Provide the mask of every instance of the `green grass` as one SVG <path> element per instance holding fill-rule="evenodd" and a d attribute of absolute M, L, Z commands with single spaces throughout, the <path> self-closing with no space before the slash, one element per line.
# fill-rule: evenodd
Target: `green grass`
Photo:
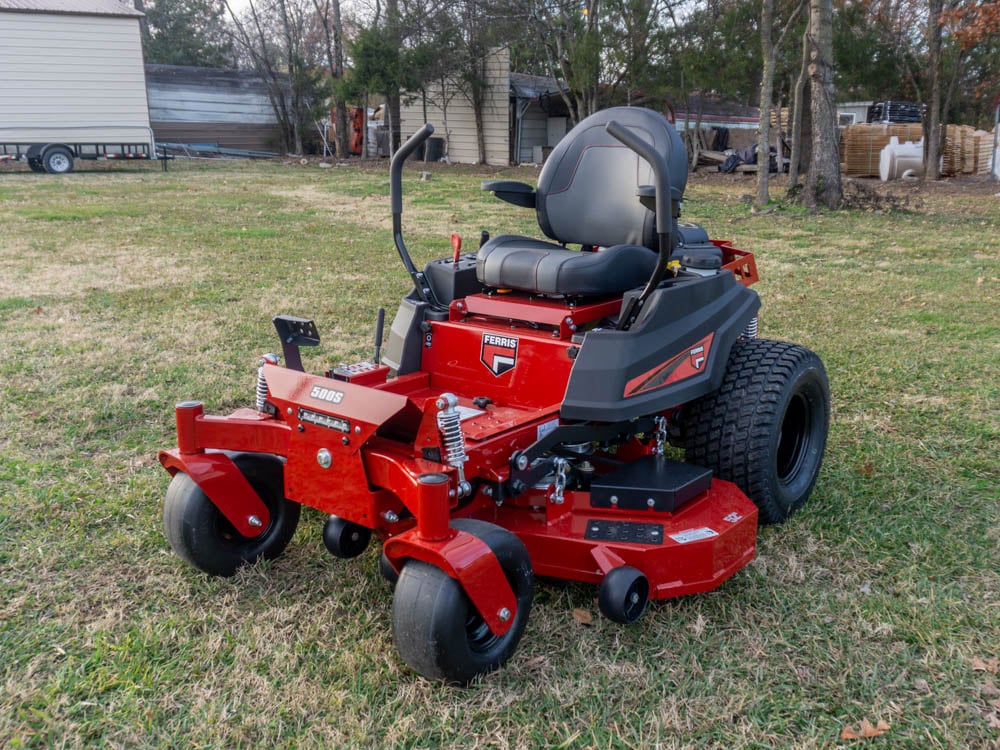
<path fill-rule="evenodd" d="M 429 683 L 408 672 L 392 649 L 389 594 L 378 573 L 376 549 L 349 563 L 328 557 L 319 538 L 323 517 L 308 510 L 286 556 L 223 581 L 200 576 L 171 553 L 159 525 L 167 479 L 155 451 L 174 444 L 172 404 L 198 397 L 213 414 L 250 404 L 256 356 L 276 346 L 269 318 L 282 311 L 316 318 L 325 343 L 306 355 L 310 370 L 368 356 L 376 306 L 392 311 L 409 286 L 391 244 L 386 169 L 241 162 L 175 163 L 166 175 L 147 164 L 54 177 L 3 167 L 0 180 L 0 747 L 611 747 L 836 747 L 843 727 L 885 720 L 892 728 L 871 747 L 991 747 L 1000 742 L 997 675 L 973 667 L 1000 658 L 1000 466 L 999 199 L 988 183 L 920 188 L 920 206 L 907 212 L 860 211 L 812 214 L 794 208 L 753 216 L 742 197 L 753 189 L 746 180 L 691 178 L 685 217 L 755 253 L 761 273 L 762 334 L 809 345 L 826 361 L 833 395 L 833 421 L 824 469 L 810 504 L 784 526 L 761 531 L 757 560 L 715 592 L 653 605 L 638 625 L 621 627 L 597 616 L 594 587 L 541 582 L 525 638 L 508 666 L 464 691 Z M 473 248 L 481 230 L 531 232 L 533 215 L 480 194 L 479 181 L 497 176 L 534 181 L 534 171 L 435 167 L 431 181 L 405 172 L 405 234 L 417 262 L 447 254 L 453 230 Z M 595 613 L 591 627 L 575 622 L 576 607 Z"/>

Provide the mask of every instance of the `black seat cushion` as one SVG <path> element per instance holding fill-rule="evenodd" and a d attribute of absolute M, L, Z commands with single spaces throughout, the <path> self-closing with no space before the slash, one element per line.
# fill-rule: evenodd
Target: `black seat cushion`
<path fill-rule="evenodd" d="M 557 244 L 513 235 L 501 235 L 490 240 L 478 250 L 476 270 L 479 282 L 492 288 L 506 288 L 545 294 L 573 296 L 592 296 L 615 295 L 645 284 L 652 274 L 657 261 L 657 255 L 648 248 L 637 245 L 618 245 L 594 252 L 570 251 Z"/>

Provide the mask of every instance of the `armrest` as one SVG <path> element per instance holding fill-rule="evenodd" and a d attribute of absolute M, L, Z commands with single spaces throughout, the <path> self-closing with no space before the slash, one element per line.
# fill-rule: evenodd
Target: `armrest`
<path fill-rule="evenodd" d="M 535 189 L 524 183 L 505 180 L 494 180 L 482 182 L 482 190 L 493 192 L 496 197 L 511 204 L 527 208 L 536 208 L 536 198 Z"/>
<path fill-rule="evenodd" d="M 649 210 L 655 213 L 655 209 L 656 189 L 654 185 L 641 185 L 635 190 L 641 204 Z M 675 188 L 671 187 L 672 197 L 674 201 L 678 201 L 682 198 L 680 192 Z"/>
<path fill-rule="evenodd" d="M 654 185 L 642 185 L 637 188 L 636 193 L 642 206 L 655 213 L 655 207 L 656 189 Z"/>

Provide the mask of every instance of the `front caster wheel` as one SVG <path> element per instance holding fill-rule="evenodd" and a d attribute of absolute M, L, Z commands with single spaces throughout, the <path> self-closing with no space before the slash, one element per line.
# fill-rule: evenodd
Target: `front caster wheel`
<path fill-rule="evenodd" d="M 602 580 L 599 590 L 599 607 L 603 615 L 612 621 L 627 624 L 637 621 L 645 611 L 649 596 L 649 582 L 643 573 L 629 565 L 612 569 Z"/>
<path fill-rule="evenodd" d="M 368 546 L 371 536 L 371 530 L 367 528 L 335 516 L 331 515 L 324 525 L 323 540 L 327 549 L 333 556 L 344 559 L 348 559 L 356 557 L 363 553 Z"/>
<path fill-rule="evenodd" d="M 166 494 L 163 517 L 165 535 L 174 551 L 189 564 L 211 575 L 230 577 L 242 566 L 264 559 L 274 559 L 282 553 L 293 536 L 299 519 L 301 506 L 284 498 L 281 461 L 264 456 L 244 454 L 235 457 L 234 462 L 266 505 L 270 515 L 269 524 L 260 535 L 250 538 L 242 536 L 187 474 L 179 472 L 173 477 Z"/>
<path fill-rule="evenodd" d="M 394 589 L 399 579 L 399 574 L 392 565 L 384 551 L 380 554 L 379 567 L 379 572 L 390 587 Z"/>
<path fill-rule="evenodd" d="M 471 603 L 458 582 L 436 566 L 417 560 L 408 560 L 399 576 L 393 600 L 393 635 L 396 646 L 403 659 L 412 669 L 426 678 L 461 685 L 467 684 L 476 677 L 499 668 L 514 652 L 527 624 L 533 593 L 533 575 L 527 550 L 516 536 L 493 524 L 470 519 L 453 521 L 454 528 L 473 534 L 486 543 L 496 556 L 516 597 L 517 611 L 511 628 L 502 636 L 495 635 Z"/>

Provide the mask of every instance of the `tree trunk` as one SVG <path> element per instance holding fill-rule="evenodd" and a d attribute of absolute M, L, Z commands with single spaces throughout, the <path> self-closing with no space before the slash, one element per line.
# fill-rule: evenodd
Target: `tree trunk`
<path fill-rule="evenodd" d="M 925 131 L 924 164 L 924 175 L 926 179 L 935 180 L 940 179 L 941 133 L 941 120 L 942 34 L 940 18 L 943 5 L 942 0 L 929 0 L 928 5 L 927 37 L 928 45 L 928 64 L 930 71 L 930 100 L 927 125 Z"/>
<path fill-rule="evenodd" d="M 812 122 L 812 151 L 805 192 L 805 204 L 813 209 L 821 205 L 832 209 L 838 206 L 842 198 L 842 189 L 839 159 L 839 136 L 837 126 L 833 77 L 833 25 L 832 0 L 810 0 L 809 31 L 809 72 Z"/>
<path fill-rule="evenodd" d="M 333 62 L 332 73 L 336 83 L 342 82 L 344 75 L 344 42 L 343 27 L 340 0 L 331 0 L 333 43 Z M 334 124 L 336 135 L 336 153 L 338 158 L 344 159 L 349 156 L 347 111 L 346 103 L 340 93 L 335 90 L 333 95 L 334 105 Z"/>
<path fill-rule="evenodd" d="M 805 99 L 805 85 L 808 74 L 808 26 L 802 36 L 802 58 L 799 76 L 795 81 L 791 130 L 791 149 L 788 186 L 790 191 L 798 186 L 801 160 L 802 156 L 802 127 Z"/>
<path fill-rule="evenodd" d="M 773 94 L 773 82 L 775 66 L 775 49 L 772 38 L 772 31 L 774 19 L 774 0 L 762 0 L 761 29 L 760 33 L 761 37 L 763 68 L 760 88 L 757 166 L 754 208 L 765 208 L 769 202 L 769 177 L 770 155 L 769 150 L 770 130 L 770 116 Z"/>
<path fill-rule="evenodd" d="M 386 99 L 384 111 L 388 117 L 383 119 L 388 121 L 389 131 L 389 156 L 394 155 L 401 145 L 400 121 L 401 117 L 401 97 L 398 89 L 386 95 Z M 386 0 L 386 30 L 389 39 L 395 47 L 402 49 L 402 39 L 401 20 L 398 0 Z"/>

